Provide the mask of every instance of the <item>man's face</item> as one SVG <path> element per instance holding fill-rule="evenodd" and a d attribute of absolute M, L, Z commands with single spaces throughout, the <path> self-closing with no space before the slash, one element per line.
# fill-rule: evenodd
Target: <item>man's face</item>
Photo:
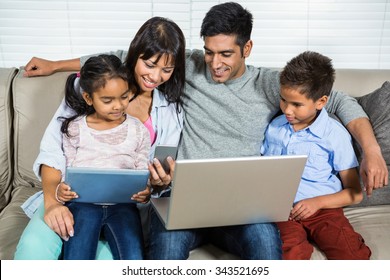
<path fill-rule="evenodd" d="M 242 76 L 245 71 L 245 58 L 249 56 L 252 45 L 252 42 L 249 40 L 244 47 L 243 53 L 241 53 L 240 47 L 236 43 L 236 36 L 219 34 L 219 35 L 209 37 L 205 37 L 204 41 L 205 57 L 205 63 L 207 64 L 213 80 L 218 83 L 222 83 Z"/>

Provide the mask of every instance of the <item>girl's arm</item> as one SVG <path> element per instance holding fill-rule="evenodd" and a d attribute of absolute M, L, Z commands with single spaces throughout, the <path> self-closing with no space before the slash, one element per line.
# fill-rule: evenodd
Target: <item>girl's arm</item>
<path fill-rule="evenodd" d="M 360 185 L 358 173 L 356 169 L 352 168 L 347 170 L 341 171 L 339 173 L 343 185 L 343 189 L 339 192 L 333 194 L 325 195 L 303 200 L 298 202 L 293 208 L 291 212 L 290 218 L 293 220 L 299 220 L 303 219 L 308 218 L 321 209 L 325 209 L 338 208 L 347 206 L 359 203 L 363 198 L 362 190 Z"/>

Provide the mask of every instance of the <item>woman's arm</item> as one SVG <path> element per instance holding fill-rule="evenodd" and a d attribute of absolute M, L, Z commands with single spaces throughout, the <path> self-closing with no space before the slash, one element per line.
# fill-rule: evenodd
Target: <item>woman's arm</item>
<path fill-rule="evenodd" d="M 58 201 L 57 200 L 55 194 L 57 185 L 61 183 L 61 172 L 51 167 L 45 165 L 41 165 L 42 186 L 44 194 L 44 205 L 45 211 L 44 216 L 44 220 L 49 227 L 65 240 L 68 240 L 69 236 L 73 236 L 73 225 L 74 223 L 73 216 L 67 207 Z"/>

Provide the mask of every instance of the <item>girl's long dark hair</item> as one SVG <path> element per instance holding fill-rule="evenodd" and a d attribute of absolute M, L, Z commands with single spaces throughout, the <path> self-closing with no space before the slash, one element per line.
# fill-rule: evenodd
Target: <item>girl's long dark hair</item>
<path fill-rule="evenodd" d="M 130 72 L 129 79 L 129 83 L 136 88 L 134 98 L 136 98 L 140 93 L 140 88 L 135 78 L 134 71 L 138 58 L 146 60 L 157 54 L 159 59 L 165 54 L 172 58 L 175 67 L 170 79 L 161 85 L 158 88 L 164 95 L 168 103 L 176 103 L 176 108 L 179 113 L 182 103 L 182 97 L 184 93 L 185 79 L 185 38 L 183 33 L 177 24 L 167 18 L 157 17 L 153 17 L 143 24 L 135 36 L 130 45 L 125 63 Z"/>
<path fill-rule="evenodd" d="M 119 78 L 128 81 L 128 71 L 119 58 L 113 55 L 107 55 L 103 54 L 103 55 L 96 56 L 89 58 L 81 69 L 79 75 L 75 73 L 68 76 L 65 88 L 65 101 L 67 105 L 75 111 L 75 115 L 67 118 L 65 117 L 59 117 L 59 119 L 63 121 L 61 128 L 61 132 L 69 136 L 68 129 L 69 123 L 80 116 L 89 115 L 95 112 L 94 106 L 89 106 L 84 99 L 81 93 L 85 92 L 92 98 L 94 92 L 100 88 L 104 87 L 107 81 L 114 78 Z M 77 82 L 76 79 L 80 79 Z"/>

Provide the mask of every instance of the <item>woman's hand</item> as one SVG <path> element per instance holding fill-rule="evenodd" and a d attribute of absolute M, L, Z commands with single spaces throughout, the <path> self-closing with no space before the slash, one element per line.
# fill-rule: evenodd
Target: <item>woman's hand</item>
<path fill-rule="evenodd" d="M 71 187 L 63 182 L 57 186 L 56 193 L 56 197 L 59 202 L 66 202 L 78 197 L 77 193 L 72 191 L 71 192 Z"/>
<path fill-rule="evenodd" d="M 45 206 L 44 220 L 49 227 L 59 235 L 62 239 L 66 241 L 73 236 L 74 232 L 73 226 L 74 224 L 73 216 L 69 209 L 65 206 L 59 203 L 54 203 L 47 207 Z"/>
<path fill-rule="evenodd" d="M 153 164 L 149 164 L 148 169 L 149 167 L 150 175 L 150 183 L 154 188 L 159 187 L 164 190 L 171 182 L 172 181 L 175 167 L 175 161 L 171 158 L 173 157 L 167 157 L 167 161 L 169 165 L 171 171 L 167 174 L 158 159 L 153 159 Z"/>
<path fill-rule="evenodd" d="M 140 203 L 145 203 L 149 202 L 151 194 L 150 187 L 148 186 L 147 185 L 146 189 L 133 195 L 131 198 L 131 199 Z"/>

